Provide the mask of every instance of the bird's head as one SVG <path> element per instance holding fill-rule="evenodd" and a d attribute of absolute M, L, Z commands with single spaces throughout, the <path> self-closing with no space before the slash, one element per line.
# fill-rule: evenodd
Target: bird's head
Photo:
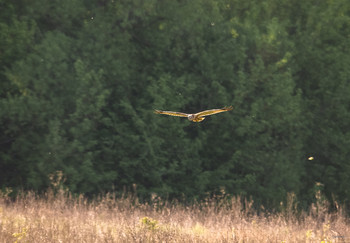
<path fill-rule="evenodd" d="M 195 115 L 193 114 L 189 114 L 188 116 L 188 120 L 190 120 L 191 121 L 195 119 Z"/>

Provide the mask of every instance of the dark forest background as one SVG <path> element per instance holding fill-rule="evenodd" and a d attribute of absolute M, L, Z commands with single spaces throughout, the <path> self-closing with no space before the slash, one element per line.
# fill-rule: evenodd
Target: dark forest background
<path fill-rule="evenodd" d="M 63 173 L 65 186 L 72 192 L 91 196 L 111 191 L 121 191 L 136 185 L 140 197 L 146 198 L 152 193 L 165 198 L 183 198 L 194 199 L 221 192 L 253 199 L 256 204 L 275 209 L 292 193 L 303 208 L 315 199 L 315 191 L 321 190 L 327 199 L 350 206 L 350 0 L 285 0 L 64 0 L 0 0 L 0 189 L 44 191 L 50 184 L 49 175 L 59 170 Z M 154 109 L 181 111 L 191 113 L 206 109 L 219 108 L 233 104 L 233 111 L 209 117 L 201 123 L 192 123 L 186 119 L 153 114 Z"/>

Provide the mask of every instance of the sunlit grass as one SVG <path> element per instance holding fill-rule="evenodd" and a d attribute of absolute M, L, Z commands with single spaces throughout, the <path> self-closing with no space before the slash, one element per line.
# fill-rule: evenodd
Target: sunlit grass
<path fill-rule="evenodd" d="M 235 198 L 229 200 L 225 197 L 213 198 L 200 203 L 185 206 L 178 203 L 165 202 L 157 199 L 151 204 L 140 204 L 135 196 L 130 195 L 118 198 L 110 194 L 97 200 L 90 202 L 84 197 L 73 198 L 67 191 L 59 190 L 56 195 L 51 191 L 40 197 L 32 193 L 27 193 L 12 201 L 4 194 L 0 197 L 0 242 L 350 242 L 350 225 L 340 207 L 336 213 L 331 214 L 327 213 L 326 206 L 321 203 L 313 204 L 309 212 L 305 212 L 295 216 L 292 207 L 287 207 L 282 213 L 259 215 L 252 209 L 250 202 Z"/>

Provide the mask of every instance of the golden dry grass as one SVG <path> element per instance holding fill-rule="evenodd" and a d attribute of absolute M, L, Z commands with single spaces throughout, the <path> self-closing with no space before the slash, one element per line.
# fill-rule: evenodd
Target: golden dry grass
<path fill-rule="evenodd" d="M 286 207 L 284 213 L 265 215 L 257 215 L 251 207 L 251 203 L 245 202 L 246 207 L 243 207 L 242 202 L 239 198 L 228 200 L 224 198 L 211 199 L 199 204 L 188 206 L 161 201 L 155 197 L 152 204 L 141 204 L 132 196 L 116 199 L 114 195 L 107 195 L 103 198 L 89 203 L 85 198 L 81 197 L 74 199 L 67 193 L 60 191 L 55 197 L 51 191 L 44 196 L 39 197 L 32 193 L 21 196 L 14 202 L 10 202 L 4 194 L 0 198 L 0 242 L 125 242 L 350 242 L 350 224 L 340 209 L 335 214 L 328 214 L 322 205 L 314 205 L 309 212 L 303 213 L 297 217 L 293 215 L 292 203 Z"/>

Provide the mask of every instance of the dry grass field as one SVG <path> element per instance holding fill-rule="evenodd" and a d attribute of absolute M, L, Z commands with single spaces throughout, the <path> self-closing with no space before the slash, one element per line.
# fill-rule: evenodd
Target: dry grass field
<path fill-rule="evenodd" d="M 350 242 L 350 224 L 340 208 L 337 213 L 331 214 L 326 213 L 325 206 L 319 203 L 311 208 L 309 212 L 301 213 L 296 217 L 293 213 L 293 203 L 288 204 L 283 213 L 264 215 L 257 215 L 251 207 L 251 202 L 243 202 L 238 198 L 228 200 L 224 197 L 211 199 L 201 203 L 185 206 L 175 203 L 164 202 L 155 197 L 152 204 L 141 204 L 131 195 L 116 199 L 112 194 L 89 203 L 84 197 L 74 198 L 64 191 L 60 191 L 54 196 L 51 190 L 46 195 L 39 197 L 32 192 L 18 197 L 16 201 L 11 201 L 3 194 L 0 198 L 0 242 L 142 242 Z"/>

